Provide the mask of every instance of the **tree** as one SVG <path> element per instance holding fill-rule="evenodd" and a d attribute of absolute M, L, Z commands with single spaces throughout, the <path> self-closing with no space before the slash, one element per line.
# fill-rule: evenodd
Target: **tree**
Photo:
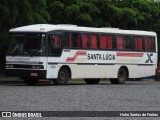
<path fill-rule="evenodd" d="M 1 18 L 0 21 L 0 58 L 0 69 L 4 68 L 5 55 L 9 37 L 8 30 L 14 27 L 22 26 L 30 24 L 42 23 L 46 23 L 49 21 L 50 17 L 46 9 L 47 6 L 46 1 L 46 0 L 25 0 L 1 0 L 0 9 L 1 12 L 0 13 Z M 0 71 L 1 73 L 1 69 Z"/>
<path fill-rule="evenodd" d="M 65 24 L 66 19 L 64 15 L 64 8 L 65 6 L 62 2 L 58 1 L 54 1 L 49 3 L 48 4 L 47 10 L 49 13 L 51 18 L 52 19 L 48 22 L 56 24 L 63 23 L 64 22 Z"/>
<path fill-rule="evenodd" d="M 33 24 L 42 23 L 40 24 L 45 23 L 46 23 L 50 20 L 50 16 L 47 10 L 47 4 L 46 0 L 28 0 L 31 8 L 31 14 L 30 14 L 33 21 L 32 22 Z"/>
<path fill-rule="evenodd" d="M 0 63 L 4 58 L 7 44 L 8 36 L 8 31 L 10 28 L 32 24 L 40 24 L 44 23 L 59 24 L 76 24 L 80 26 L 106 27 L 114 27 L 124 29 L 134 29 L 143 30 L 156 31 L 158 35 L 158 39 L 160 37 L 159 33 L 160 33 L 160 4 L 159 2 L 154 2 L 154 0 L 68 0 L 70 1 L 64 0 L 1 0 L 0 7 L 0 14 L 1 18 L 0 21 L 0 42 L 1 40 L 0 49 L 0 56 L 1 54 Z"/>

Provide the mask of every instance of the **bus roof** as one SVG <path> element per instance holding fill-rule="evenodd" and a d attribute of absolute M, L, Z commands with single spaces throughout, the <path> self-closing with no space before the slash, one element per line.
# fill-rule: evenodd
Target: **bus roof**
<path fill-rule="evenodd" d="M 115 28 L 101 28 L 85 27 L 75 25 L 63 24 L 54 25 L 48 24 L 33 24 L 35 25 L 31 25 L 19 27 L 10 29 L 9 32 L 36 32 L 49 32 L 55 30 L 64 30 L 77 31 L 92 32 L 106 33 L 121 34 L 126 34 L 141 35 L 147 35 L 154 36 L 157 34 L 154 32 L 143 31 L 137 30 L 126 30 Z"/>

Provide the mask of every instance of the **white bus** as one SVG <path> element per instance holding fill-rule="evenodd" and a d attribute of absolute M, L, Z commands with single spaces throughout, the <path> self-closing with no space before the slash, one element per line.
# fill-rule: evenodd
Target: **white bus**
<path fill-rule="evenodd" d="M 123 84 L 127 79 L 134 78 L 141 78 L 149 76 L 153 76 L 156 74 L 157 64 L 157 36 L 155 32 L 140 31 L 134 30 L 123 30 L 116 28 L 101 28 L 81 27 L 74 25 L 62 25 L 36 24 L 32 25 L 26 26 L 10 29 L 11 36 L 9 42 L 9 49 L 8 53 L 6 57 L 6 76 L 13 76 L 22 78 L 24 82 L 30 85 L 33 85 L 37 83 L 39 79 L 46 79 L 53 80 L 54 83 L 58 85 L 67 84 L 69 79 L 84 79 L 87 84 L 98 84 L 101 79 L 106 78 L 110 79 L 112 84 Z M 22 45 L 15 45 L 20 44 Z"/>

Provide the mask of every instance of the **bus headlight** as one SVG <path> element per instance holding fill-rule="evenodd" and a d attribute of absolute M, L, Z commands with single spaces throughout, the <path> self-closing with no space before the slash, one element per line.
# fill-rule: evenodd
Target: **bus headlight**
<path fill-rule="evenodd" d="M 32 66 L 32 69 L 36 69 L 36 66 Z"/>
<path fill-rule="evenodd" d="M 14 68 L 14 65 L 6 65 L 6 68 Z"/>
<path fill-rule="evenodd" d="M 9 68 L 9 65 L 6 65 L 6 68 Z"/>
<path fill-rule="evenodd" d="M 41 69 L 41 66 L 36 66 L 36 69 Z"/>
<path fill-rule="evenodd" d="M 10 68 L 14 68 L 14 65 L 10 65 Z"/>
<path fill-rule="evenodd" d="M 40 65 L 34 65 L 33 64 L 32 69 L 43 69 L 44 67 Z"/>

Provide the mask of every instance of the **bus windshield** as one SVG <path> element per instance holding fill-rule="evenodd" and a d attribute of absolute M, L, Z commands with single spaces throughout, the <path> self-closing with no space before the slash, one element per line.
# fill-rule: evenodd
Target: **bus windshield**
<path fill-rule="evenodd" d="M 14 33 L 15 34 L 11 34 L 10 44 L 9 53 L 10 54 L 16 55 L 18 54 L 23 55 L 21 54 L 34 55 L 44 55 L 46 52 L 45 38 L 45 34 L 35 33 L 20 34 Z"/>

